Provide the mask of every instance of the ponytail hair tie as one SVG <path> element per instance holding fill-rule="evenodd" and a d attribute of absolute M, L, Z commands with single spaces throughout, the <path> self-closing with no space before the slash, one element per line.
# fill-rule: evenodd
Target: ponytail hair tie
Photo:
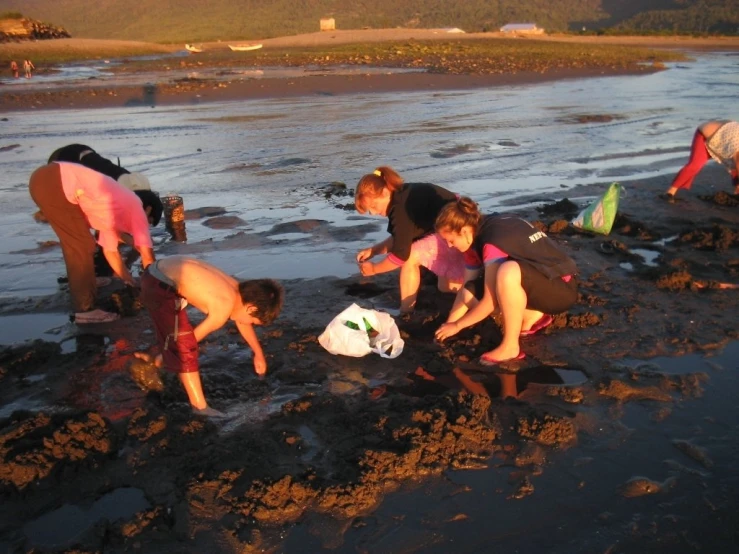
<path fill-rule="evenodd" d="M 382 176 L 382 172 L 381 171 L 376 169 L 376 170 L 373 171 L 373 174 L 377 176 Z"/>

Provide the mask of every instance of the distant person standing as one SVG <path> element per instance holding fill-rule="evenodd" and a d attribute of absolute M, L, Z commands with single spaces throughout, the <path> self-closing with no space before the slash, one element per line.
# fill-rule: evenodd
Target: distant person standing
<path fill-rule="evenodd" d="M 708 161 L 712 159 L 719 163 L 727 170 L 731 177 L 735 195 L 739 193 L 739 122 L 724 120 L 712 120 L 702 124 L 696 129 L 691 146 L 690 156 L 688 162 L 677 174 L 668 190 L 663 195 L 664 199 L 673 200 L 678 190 L 691 188 L 694 179 Z"/>
<path fill-rule="evenodd" d="M 10 69 L 12 74 L 14 78 L 19 78 L 19 68 L 17 62 L 13 59 L 10 63 Z"/>
<path fill-rule="evenodd" d="M 36 69 L 30 59 L 25 59 L 23 65 L 26 79 L 30 79 L 32 75 L 32 70 Z"/>

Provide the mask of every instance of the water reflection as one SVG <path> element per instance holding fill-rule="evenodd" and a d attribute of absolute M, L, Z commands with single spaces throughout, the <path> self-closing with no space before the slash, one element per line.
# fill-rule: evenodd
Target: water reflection
<path fill-rule="evenodd" d="M 497 372 L 486 369 L 473 370 L 456 367 L 449 373 L 434 375 L 420 367 L 408 375 L 409 385 L 397 387 L 398 392 L 411 396 L 441 395 L 450 390 L 465 390 L 472 394 L 488 396 L 492 398 L 517 398 L 531 385 L 577 386 L 587 382 L 587 376 L 578 370 L 551 367 L 542 365 L 523 369 L 515 373 Z"/>

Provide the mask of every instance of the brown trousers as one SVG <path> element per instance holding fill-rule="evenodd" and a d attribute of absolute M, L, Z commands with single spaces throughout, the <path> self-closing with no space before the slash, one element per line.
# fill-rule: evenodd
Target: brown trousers
<path fill-rule="evenodd" d="M 89 223 L 79 206 L 68 201 L 63 190 L 59 164 L 52 163 L 39 168 L 30 176 L 29 191 L 32 199 L 43 213 L 59 239 L 66 267 L 70 292 L 75 312 L 89 311 L 94 308 L 96 297 L 96 283 L 93 257 L 96 247 L 95 241 L 90 231 Z"/>

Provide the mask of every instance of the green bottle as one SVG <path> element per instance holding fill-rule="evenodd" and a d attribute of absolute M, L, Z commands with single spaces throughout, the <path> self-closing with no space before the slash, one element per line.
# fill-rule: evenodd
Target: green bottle
<path fill-rule="evenodd" d="M 373 327 L 371 325 L 367 320 L 367 319 L 363 317 L 364 329 L 368 334 L 374 331 Z M 352 321 L 345 321 L 344 324 L 351 329 L 356 330 L 361 330 L 358 324 Z"/>

